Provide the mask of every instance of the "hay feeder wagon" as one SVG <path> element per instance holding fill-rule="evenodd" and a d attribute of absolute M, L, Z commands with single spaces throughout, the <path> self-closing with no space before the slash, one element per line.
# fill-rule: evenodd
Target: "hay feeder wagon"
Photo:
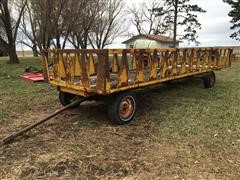
<path fill-rule="evenodd" d="M 52 85 L 57 86 L 59 93 L 59 98 L 62 105 L 67 106 L 76 99 L 80 99 L 79 103 L 75 104 L 77 107 L 83 100 L 106 100 L 109 105 L 109 118 L 119 124 L 125 124 L 133 120 L 136 110 L 136 96 L 132 90 L 191 76 L 195 76 L 202 77 L 205 87 L 210 88 L 214 86 L 215 82 L 215 77 L 214 70 L 219 70 L 223 68 L 231 66 L 232 49 L 228 48 L 190 48 L 176 49 L 111 49 L 89 50 L 78 50 L 74 49 L 64 50 L 58 49 L 42 51 L 42 61 L 44 69 L 44 77 L 46 81 Z"/>

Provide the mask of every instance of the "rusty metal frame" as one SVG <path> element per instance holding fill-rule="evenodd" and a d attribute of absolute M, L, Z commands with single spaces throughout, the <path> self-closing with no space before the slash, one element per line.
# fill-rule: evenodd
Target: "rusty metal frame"
<path fill-rule="evenodd" d="M 60 50 L 62 49 L 46 50 L 42 50 L 42 61 L 45 80 L 51 84 L 59 87 L 59 90 L 87 97 L 97 94 L 101 94 L 104 95 L 141 87 L 148 86 L 171 80 L 197 75 L 208 72 L 212 70 L 219 70 L 223 68 L 231 66 L 232 52 L 232 48 L 182 48 L 180 49 L 171 48 L 167 49 L 102 49 L 96 50 L 90 49 L 82 50 L 70 49 Z"/>

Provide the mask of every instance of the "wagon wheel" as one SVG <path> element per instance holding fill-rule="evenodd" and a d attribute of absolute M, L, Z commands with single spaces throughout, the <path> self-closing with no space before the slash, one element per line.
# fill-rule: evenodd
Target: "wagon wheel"
<path fill-rule="evenodd" d="M 74 94 L 63 92 L 60 91 L 59 93 L 59 97 L 60 103 L 64 106 L 66 106 L 80 98 L 81 99 L 79 100 L 84 99 L 84 97 L 78 96 Z M 77 105 L 73 107 L 78 107 L 80 105 L 81 101 L 77 104 L 75 104 Z"/>
<path fill-rule="evenodd" d="M 205 88 L 210 88 L 214 87 L 216 81 L 216 77 L 214 71 L 210 71 L 210 73 L 209 71 L 205 77 L 203 77 L 204 85 Z"/>
<path fill-rule="evenodd" d="M 109 105 L 108 115 L 109 115 L 110 120 L 111 120 L 116 123 L 121 125 L 126 124 L 132 121 L 135 115 L 136 109 L 136 95 L 132 92 L 124 92 L 124 93 L 117 95 Z"/>

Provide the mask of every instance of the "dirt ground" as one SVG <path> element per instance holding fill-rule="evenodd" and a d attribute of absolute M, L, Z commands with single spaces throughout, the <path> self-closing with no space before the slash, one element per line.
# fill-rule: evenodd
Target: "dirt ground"
<path fill-rule="evenodd" d="M 201 80 L 186 80 L 179 82 L 174 82 L 168 85 L 162 85 L 137 92 L 138 104 L 138 112 L 134 121 L 130 125 L 119 126 L 109 122 L 107 115 L 107 105 L 102 103 L 86 102 L 76 109 L 69 110 L 37 128 L 29 132 L 12 143 L 0 148 L 0 179 L 54 179 L 58 178 L 65 179 L 240 179 L 240 173 L 240 98 L 240 75 L 238 76 L 240 64 L 236 63 L 233 69 L 227 69 L 217 74 L 219 81 L 213 90 L 203 89 Z M 46 88 L 44 84 L 43 89 L 34 91 L 35 97 L 26 92 L 20 99 L 10 97 L 10 87 L 3 94 L 0 104 L 13 103 L 16 107 L 10 112 L 5 115 L 3 107 L 0 125 L 0 138 L 41 118 L 61 107 L 58 102 L 56 89 L 51 87 Z M 23 84 L 31 90 L 31 84 Z M 231 76 L 229 71 L 233 71 Z"/>

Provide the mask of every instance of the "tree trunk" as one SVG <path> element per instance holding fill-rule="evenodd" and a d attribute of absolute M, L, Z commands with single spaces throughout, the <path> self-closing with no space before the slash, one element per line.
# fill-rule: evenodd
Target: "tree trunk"
<path fill-rule="evenodd" d="M 33 45 L 32 49 L 33 53 L 34 58 L 35 57 L 38 57 L 37 45 Z"/>
<path fill-rule="evenodd" d="M 13 46 L 9 45 L 11 46 L 8 48 L 9 61 L 7 62 L 10 64 L 19 64 L 20 62 L 17 55 L 15 45 L 11 45 Z"/>
<path fill-rule="evenodd" d="M 175 0 L 174 13 L 174 28 L 173 32 L 174 30 L 173 35 L 173 48 L 177 48 L 176 47 L 177 41 L 176 43 L 177 39 L 176 40 L 177 36 L 177 22 L 178 8 L 178 0 Z"/>
<path fill-rule="evenodd" d="M 61 49 L 60 35 L 56 35 L 56 43 L 57 49 Z"/>

